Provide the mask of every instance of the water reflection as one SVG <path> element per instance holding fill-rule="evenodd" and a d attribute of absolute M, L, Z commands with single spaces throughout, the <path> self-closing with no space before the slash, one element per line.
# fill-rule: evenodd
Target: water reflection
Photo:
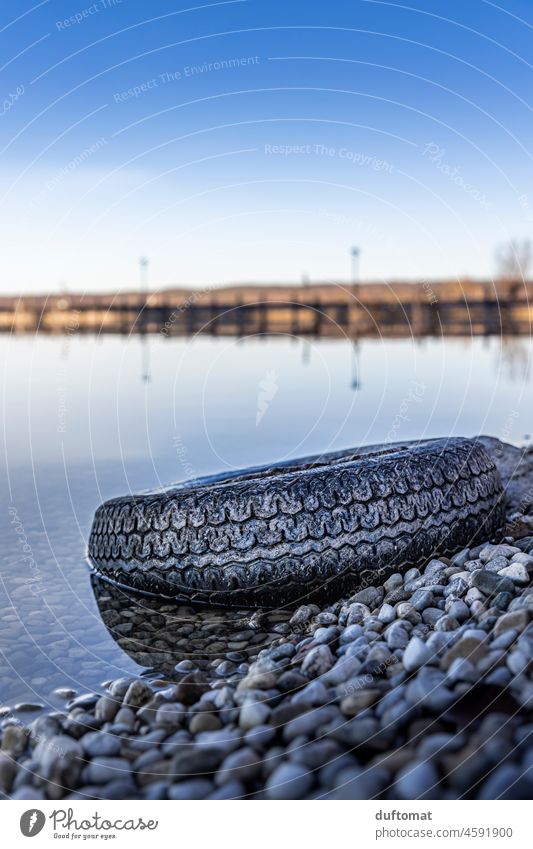
<path fill-rule="evenodd" d="M 256 611 L 244 609 L 197 608 L 157 598 L 130 593 L 93 575 L 91 581 L 99 612 L 110 635 L 120 648 L 140 666 L 169 678 L 192 667 L 226 678 L 245 674 L 247 667 L 240 665 L 252 662 L 263 648 L 280 641 L 289 631 L 288 621 L 293 613 L 289 611 Z"/>

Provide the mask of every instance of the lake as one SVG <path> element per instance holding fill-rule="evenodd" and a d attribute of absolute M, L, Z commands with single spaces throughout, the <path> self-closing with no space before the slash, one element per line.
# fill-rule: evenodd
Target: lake
<path fill-rule="evenodd" d="M 170 677 L 175 663 L 208 663 L 230 675 L 246 657 L 245 645 L 256 651 L 287 630 L 285 612 L 271 612 L 262 630 L 250 639 L 250 612 L 195 610 L 130 595 L 93 579 L 85 561 L 86 540 L 95 508 L 105 498 L 209 473 L 374 442 L 487 433 L 518 445 L 529 441 L 532 418 L 531 340 L 524 338 L 485 338 L 404 340 L 370 339 L 357 342 L 317 339 L 302 340 L 285 335 L 236 338 L 137 336 L 5 336 L 0 337 L 3 373 L 4 504 L 2 511 L 2 583 L 0 591 L 0 687 L 2 704 L 30 710 L 32 704 L 59 707 L 58 686 L 80 691 L 101 688 L 102 682 L 135 672 Z"/>

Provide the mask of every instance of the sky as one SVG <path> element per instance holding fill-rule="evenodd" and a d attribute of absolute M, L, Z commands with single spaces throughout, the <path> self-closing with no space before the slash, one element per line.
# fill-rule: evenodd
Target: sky
<path fill-rule="evenodd" d="M 492 277 L 497 246 L 533 236 L 532 83 L 533 4 L 528 0 L 411 0 L 335 0 L 313 3 L 296 0 L 233 0 L 211 3 L 117 0 L 44 0 L 38 3 L 16 0 L 0 8 L 2 103 L 0 107 L 0 213 L 3 238 L 0 256 L 0 293 L 125 290 L 139 286 L 139 257 L 148 257 L 149 287 L 189 286 L 195 288 L 233 283 L 348 279 L 351 247 L 359 247 L 361 278 L 374 280 Z"/>

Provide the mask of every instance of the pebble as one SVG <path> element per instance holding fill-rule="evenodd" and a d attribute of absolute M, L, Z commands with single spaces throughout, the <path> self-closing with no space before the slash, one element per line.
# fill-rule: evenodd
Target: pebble
<path fill-rule="evenodd" d="M 486 595 L 494 595 L 499 592 L 514 592 L 514 585 L 510 578 L 502 576 L 483 570 L 478 570 L 472 573 L 472 586 L 480 590 Z"/>
<path fill-rule="evenodd" d="M 215 784 L 220 787 L 225 783 L 236 779 L 245 785 L 254 780 L 259 774 L 261 765 L 261 761 L 254 749 L 248 746 L 244 746 L 234 752 L 230 753 L 223 761 L 215 777 Z"/>
<path fill-rule="evenodd" d="M 95 708 L 95 717 L 102 722 L 112 722 L 120 707 L 120 703 L 117 699 L 107 695 L 104 695 L 98 699 Z"/>
<path fill-rule="evenodd" d="M 378 796 L 389 781 L 388 771 L 379 767 L 365 768 L 349 767 L 339 771 L 336 775 L 334 781 L 334 790 L 327 797 L 328 799 L 345 800 L 370 800 Z"/>
<path fill-rule="evenodd" d="M 386 634 L 386 639 L 388 646 L 392 649 L 401 649 L 406 647 L 409 641 L 409 634 L 404 625 L 398 622 L 388 628 Z"/>
<path fill-rule="evenodd" d="M 524 630 L 533 618 L 533 610 L 529 609 L 520 609 L 505 614 L 498 619 L 496 624 L 494 627 L 494 634 L 498 635 L 508 630 L 514 630 L 520 632 Z"/>
<path fill-rule="evenodd" d="M 239 727 L 246 731 L 257 726 L 265 724 L 270 716 L 271 710 L 267 705 L 261 702 L 254 701 L 244 702 L 241 708 L 239 716 Z"/>
<path fill-rule="evenodd" d="M 439 798 L 438 790 L 439 776 L 435 767 L 430 761 L 424 760 L 414 760 L 401 769 L 396 776 L 395 789 L 398 798 L 406 800 L 431 799 Z"/>
<path fill-rule="evenodd" d="M 373 704 L 379 699 L 380 691 L 376 689 L 362 689 L 350 694 L 341 702 L 340 707 L 343 714 L 350 717 L 356 715 L 366 708 Z"/>
<path fill-rule="evenodd" d="M 306 767 L 296 763 L 290 762 L 286 762 L 281 764 L 272 772 L 267 781 L 265 787 L 266 796 L 272 800 L 290 800 L 303 799 L 309 792 L 313 784 L 313 774 L 308 771 Z"/>
<path fill-rule="evenodd" d="M 169 799 L 187 801 L 205 799 L 214 789 L 212 783 L 208 780 L 199 778 L 168 786 L 167 791 L 167 795 Z"/>
<path fill-rule="evenodd" d="M 97 784 L 104 784 L 118 778 L 124 778 L 124 774 L 129 774 L 130 770 L 130 764 L 125 758 L 100 756 L 93 759 L 84 770 L 84 778 L 88 783 Z"/>
<path fill-rule="evenodd" d="M 124 707 L 138 708 L 141 707 L 149 701 L 153 694 L 149 685 L 144 680 L 137 680 L 132 682 L 126 691 L 123 700 Z"/>
<path fill-rule="evenodd" d="M 309 651 L 306 655 L 302 664 L 302 672 L 310 677 L 317 677 L 324 674 L 329 671 L 334 664 L 334 658 L 328 645 L 319 645 Z"/>
<path fill-rule="evenodd" d="M 413 636 L 405 649 L 402 660 L 404 668 L 409 672 L 415 671 L 432 660 L 432 653 L 423 640 L 419 637 Z"/>
<path fill-rule="evenodd" d="M 441 660 L 441 668 L 447 671 L 455 659 L 459 658 L 464 658 L 475 664 L 485 657 L 487 653 L 487 649 L 484 642 L 475 636 L 469 636 L 466 634 L 461 638 L 450 648 L 446 652 Z"/>
<path fill-rule="evenodd" d="M 503 568 L 498 571 L 499 575 L 509 579 L 516 585 L 521 586 L 527 586 L 530 582 L 530 577 L 526 566 L 521 563 L 512 563 L 504 568 Z"/>
<path fill-rule="evenodd" d="M 81 737 L 79 741 L 85 752 L 90 758 L 102 756 L 115 756 L 119 754 L 121 749 L 121 742 L 120 738 L 111 734 L 97 731 L 95 732 L 90 732 Z"/>
<path fill-rule="evenodd" d="M 0 790 L 14 798 L 62 800 L 61 804 L 86 797 L 108 799 L 225 799 L 246 797 L 274 799 L 337 799 L 492 798 L 499 788 L 510 793 L 507 777 L 533 760 L 533 722 L 527 725 L 533 703 L 533 592 L 528 583 L 533 570 L 533 535 L 530 542 L 482 545 L 391 576 L 381 585 L 364 587 L 349 598 L 322 606 L 306 603 L 296 610 L 211 612 L 149 598 L 127 606 L 128 617 L 121 614 L 121 602 L 100 610 L 121 649 L 148 672 L 103 683 L 105 694 L 87 692 L 80 695 L 39 670 L 27 680 L 69 703 L 64 710 L 33 718 L 26 729 L 6 704 L 0 712 Z M 489 710 L 487 717 L 477 717 L 480 705 Z M 530 788 L 519 778 L 518 785 L 524 795 Z M 65 662 L 50 648 L 53 663 Z M 114 598 L 112 587 L 105 587 L 107 600 Z M 5 699 L 11 705 L 16 701 L 7 690 Z M 11 663 L 21 663 L 15 648 Z M 74 659 L 82 665 L 83 652 Z"/>
<path fill-rule="evenodd" d="M 27 747 L 29 737 L 29 733 L 26 728 L 16 725 L 8 725 L 5 729 L 2 736 L 1 749 L 14 757 L 18 757 Z"/>
<path fill-rule="evenodd" d="M 464 622 L 470 618 L 471 613 L 469 607 L 464 601 L 458 599 L 451 602 L 447 610 L 448 615 L 460 623 Z"/>
<path fill-rule="evenodd" d="M 221 722 L 219 718 L 212 713 L 203 712 L 199 712 L 192 717 L 189 724 L 189 730 L 191 734 L 195 735 L 204 731 L 211 731 L 221 729 Z"/>

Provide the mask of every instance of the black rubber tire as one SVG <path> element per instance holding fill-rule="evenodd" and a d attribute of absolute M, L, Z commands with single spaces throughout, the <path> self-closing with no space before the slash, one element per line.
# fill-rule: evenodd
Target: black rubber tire
<path fill-rule="evenodd" d="M 97 509 L 87 546 L 90 563 L 102 576 L 134 590 L 216 605 L 276 606 L 301 602 L 311 596 L 329 597 L 355 587 L 377 583 L 393 571 L 419 564 L 436 553 L 447 554 L 491 536 L 501 525 L 504 517 L 504 498 L 499 473 L 480 441 L 455 438 L 359 453 L 352 450 L 304 460 L 191 481 L 166 490 L 111 499 Z"/>

